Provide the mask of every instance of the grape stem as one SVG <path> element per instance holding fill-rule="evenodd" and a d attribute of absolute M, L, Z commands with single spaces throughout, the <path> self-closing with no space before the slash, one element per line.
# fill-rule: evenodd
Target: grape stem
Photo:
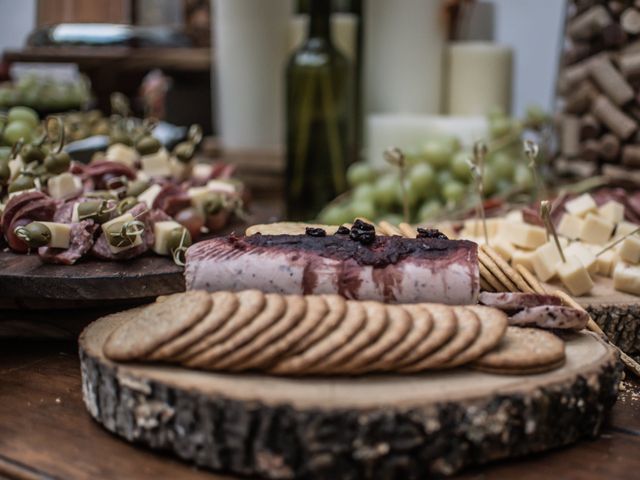
<path fill-rule="evenodd" d="M 384 157 L 387 162 L 398 167 L 399 168 L 401 192 L 403 205 L 403 219 L 406 224 L 410 221 L 409 214 L 409 207 L 408 196 L 405 183 L 406 167 L 405 157 L 402 151 L 396 147 L 388 148 L 384 153 Z"/>

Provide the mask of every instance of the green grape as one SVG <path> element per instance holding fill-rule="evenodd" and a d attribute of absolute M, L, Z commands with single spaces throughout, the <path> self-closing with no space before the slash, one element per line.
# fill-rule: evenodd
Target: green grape
<path fill-rule="evenodd" d="M 446 184 L 452 181 L 454 181 L 454 179 L 453 175 L 451 171 L 447 169 L 448 170 L 442 170 L 438 172 L 437 173 L 436 177 L 437 185 L 440 189 Z"/>
<path fill-rule="evenodd" d="M 497 180 L 495 171 L 491 164 L 485 164 L 483 174 L 483 191 L 485 198 L 490 196 L 495 193 L 496 189 L 496 184 Z"/>
<path fill-rule="evenodd" d="M 385 207 L 387 207 L 394 203 L 397 198 L 397 193 L 399 186 L 399 177 L 395 174 L 388 173 L 378 178 L 374 185 L 375 193 L 375 200 L 376 204 Z"/>
<path fill-rule="evenodd" d="M 428 163 L 429 163 L 436 168 L 441 168 L 446 166 L 449 162 L 452 152 L 450 146 L 447 142 L 440 139 L 430 139 L 423 145 L 423 154 Z"/>
<path fill-rule="evenodd" d="M 357 217 L 364 217 L 368 219 L 373 218 L 376 214 L 375 204 L 371 201 L 364 201 L 360 200 L 358 201 L 353 201 L 350 207 L 351 219 L 344 221 L 350 221 Z"/>
<path fill-rule="evenodd" d="M 452 204 L 457 204 L 461 202 L 465 196 L 467 191 L 467 186 L 459 182 L 454 180 L 446 184 L 442 188 L 442 194 L 447 203 Z"/>
<path fill-rule="evenodd" d="M 512 124 L 510 119 L 505 117 L 497 117 L 499 118 L 492 119 L 489 124 L 491 138 L 499 138 L 504 136 L 510 133 L 512 128 Z"/>
<path fill-rule="evenodd" d="M 367 163 L 363 162 L 358 162 L 351 165 L 347 171 L 347 179 L 350 186 L 354 187 L 361 184 L 370 182 L 374 181 L 376 177 L 376 173 L 372 166 Z"/>
<path fill-rule="evenodd" d="M 22 106 L 20 106 L 11 108 L 8 112 L 7 118 L 10 123 L 15 121 L 19 121 L 31 126 L 32 128 L 36 128 L 39 124 L 39 118 L 37 112 L 31 108 Z"/>
<path fill-rule="evenodd" d="M 525 122 L 530 126 L 535 128 L 543 125 L 548 119 L 546 112 L 538 105 L 531 105 L 527 107 L 525 117 Z"/>
<path fill-rule="evenodd" d="M 331 225 L 339 225 L 353 220 L 353 216 L 350 209 L 348 205 L 330 205 L 321 212 L 319 216 L 319 220 L 323 223 Z"/>
<path fill-rule="evenodd" d="M 418 211 L 417 216 L 418 221 L 424 221 L 432 219 L 442 211 L 443 205 L 437 200 L 430 200 L 422 204 L 422 205 Z"/>
<path fill-rule="evenodd" d="M 435 178 L 435 174 L 433 169 L 430 164 L 424 163 L 418 163 L 409 170 L 407 186 L 409 191 L 417 194 L 424 195 L 428 189 L 432 188 Z"/>
<path fill-rule="evenodd" d="M 490 110 L 487 116 L 488 116 L 489 121 L 493 121 L 498 119 L 502 119 L 506 116 L 504 111 L 501 107 L 497 106 L 493 106 Z"/>
<path fill-rule="evenodd" d="M 471 182 L 471 171 L 469 163 L 469 154 L 461 151 L 455 154 L 452 160 L 451 167 L 451 171 L 455 178 L 466 183 Z"/>
<path fill-rule="evenodd" d="M 355 202 L 362 201 L 370 202 L 374 202 L 376 192 L 374 186 L 370 184 L 359 184 L 353 191 L 352 197 Z"/>
<path fill-rule="evenodd" d="M 515 167 L 513 158 L 507 154 L 503 152 L 497 152 L 488 159 L 497 179 L 509 179 L 513 178 L 514 170 Z"/>
<path fill-rule="evenodd" d="M 414 148 L 410 148 L 405 150 L 405 160 L 408 166 L 413 166 L 422 163 L 426 162 L 426 159 L 422 151 Z"/>
<path fill-rule="evenodd" d="M 12 145 L 16 143 L 22 137 L 26 142 L 30 141 L 32 132 L 32 127 L 28 124 L 21 121 L 14 121 L 10 122 L 4 131 L 3 139 L 7 144 Z"/>
<path fill-rule="evenodd" d="M 5 146 L 1 146 L 0 149 L 0 160 L 4 160 L 8 159 L 11 153 L 11 147 Z"/>
<path fill-rule="evenodd" d="M 532 189 L 534 181 L 532 173 L 526 165 L 522 164 L 518 164 L 515 168 L 514 177 L 513 179 L 516 186 L 520 188 L 527 189 Z"/>
<path fill-rule="evenodd" d="M 454 136 L 445 136 L 440 139 L 445 145 L 446 145 L 449 150 L 450 154 L 456 153 L 460 150 L 462 146 L 459 138 Z"/>

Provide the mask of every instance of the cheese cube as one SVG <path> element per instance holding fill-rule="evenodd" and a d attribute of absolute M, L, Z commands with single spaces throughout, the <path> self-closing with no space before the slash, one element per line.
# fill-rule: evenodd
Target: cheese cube
<path fill-rule="evenodd" d="M 48 245 L 53 248 L 68 249 L 70 244 L 70 235 L 71 225 L 62 223 L 50 222 L 38 222 L 44 225 L 50 230 L 51 234 L 51 239 Z"/>
<path fill-rule="evenodd" d="M 171 175 L 175 178 L 179 180 L 185 179 L 189 177 L 190 169 L 190 164 L 179 161 L 176 157 L 170 157 L 170 163 Z"/>
<path fill-rule="evenodd" d="M 192 169 L 192 177 L 197 180 L 203 182 L 210 178 L 213 172 L 213 165 L 208 163 L 196 163 Z"/>
<path fill-rule="evenodd" d="M 566 247 L 564 251 L 566 255 L 575 255 L 585 267 L 590 275 L 595 275 L 598 271 L 598 263 L 595 255 L 589 245 L 578 242 L 575 242 Z"/>
<path fill-rule="evenodd" d="M 232 183 L 219 180 L 211 180 L 207 182 L 206 187 L 210 190 L 216 192 L 232 194 L 236 193 L 236 186 Z"/>
<path fill-rule="evenodd" d="M 539 247 L 535 250 L 535 254 L 532 259 L 532 264 L 535 274 L 541 281 L 545 282 L 551 279 L 557 272 L 557 266 L 561 261 L 561 257 L 557 247 L 554 241 L 550 241 Z"/>
<path fill-rule="evenodd" d="M 584 217 L 589 213 L 597 211 L 597 206 L 594 200 L 590 194 L 585 193 L 571 200 L 566 203 L 565 208 L 569 213 L 575 215 L 579 217 Z"/>
<path fill-rule="evenodd" d="M 120 143 L 116 143 L 108 147 L 105 156 L 108 160 L 120 163 L 132 168 L 134 167 L 137 160 L 138 160 L 139 156 L 138 152 L 134 148 Z"/>
<path fill-rule="evenodd" d="M 640 239 L 637 235 L 633 235 L 623 240 L 619 247 L 618 252 L 620 259 L 626 262 L 635 264 L 640 261 Z"/>
<path fill-rule="evenodd" d="M 177 222 L 171 220 L 169 221 L 159 221 L 154 224 L 154 230 L 155 240 L 154 245 L 152 248 L 154 252 L 160 255 L 168 255 L 170 252 L 167 244 L 171 232 L 177 228 L 182 228 L 182 225 Z"/>
<path fill-rule="evenodd" d="M 557 268 L 559 278 L 572 295 L 579 296 L 586 294 L 593 288 L 593 282 L 586 268 L 575 255 L 566 255 L 566 262 L 561 262 Z"/>
<path fill-rule="evenodd" d="M 508 221 L 512 222 L 521 223 L 525 220 L 523 220 L 523 215 L 521 210 L 515 210 L 508 212 L 505 216 L 505 220 Z"/>
<path fill-rule="evenodd" d="M 21 157 L 19 155 L 14 159 L 13 159 L 8 162 L 8 166 L 10 170 L 10 181 L 12 181 L 18 176 L 20 172 L 25 166 L 25 165 Z"/>
<path fill-rule="evenodd" d="M 598 213 L 601 217 L 605 218 L 611 222 L 615 224 L 620 222 L 624 220 L 624 205 L 616 201 L 610 200 L 598 208 Z"/>
<path fill-rule="evenodd" d="M 141 162 L 142 170 L 148 175 L 152 177 L 167 177 L 171 176 L 171 167 L 168 152 L 162 147 L 157 153 L 141 156 Z"/>
<path fill-rule="evenodd" d="M 630 265 L 624 262 L 619 262 L 615 267 L 613 274 L 613 280 L 614 288 L 617 290 L 629 293 L 636 295 L 640 295 L 640 265 Z"/>
<path fill-rule="evenodd" d="M 207 202 L 214 198 L 218 195 L 210 189 L 205 186 L 203 187 L 193 187 L 187 190 L 187 193 L 191 199 L 192 205 L 204 214 Z"/>
<path fill-rule="evenodd" d="M 499 234 L 502 237 L 509 239 L 515 246 L 527 249 L 534 249 L 547 242 L 545 229 L 541 227 L 524 223 L 508 222 L 503 222 Z"/>
<path fill-rule="evenodd" d="M 50 196 L 55 199 L 65 199 L 74 197 L 80 194 L 83 190 L 83 185 L 80 178 L 68 172 L 64 172 L 64 173 L 51 177 L 47 182 L 48 191 Z"/>
<path fill-rule="evenodd" d="M 614 268 L 618 260 L 618 256 L 616 252 L 612 249 L 604 252 L 597 257 L 598 274 L 607 277 L 611 277 L 613 273 Z"/>
<path fill-rule="evenodd" d="M 583 219 L 575 215 L 565 213 L 562 217 L 557 229 L 557 233 L 568 238 L 573 239 L 578 239 L 580 235 L 581 230 L 584 223 Z"/>
<path fill-rule="evenodd" d="M 510 261 L 514 254 L 516 249 L 508 240 L 502 237 L 496 237 L 491 241 L 491 245 L 495 251 L 503 257 L 506 261 Z"/>
<path fill-rule="evenodd" d="M 132 244 L 119 247 L 112 245 L 109 240 L 108 231 L 119 231 L 124 223 L 135 220 L 131 213 L 126 213 L 102 224 L 103 235 L 105 235 L 107 239 L 107 243 L 112 253 L 116 254 L 120 252 L 142 244 L 142 235 L 137 235 Z"/>
<path fill-rule="evenodd" d="M 513 266 L 521 265 L 531 271 L 535 270 L 534 269 L 533 264 L 533 259 L 536 254 L 533 250 L 531 251 L 516 249 L 512 256 L 511 262 Z"/>
<path fill-rule="evenodd" d="M 631 222 L 623 221 L 618 223 L 615 230 L 615 234 L 612 240 L 617 240 L 631 233 L 639 228 L 640 226 Z"/>
<path fill-rule="evenodd" d="M 143 192 L 137 197 L 138 201 L 142 202 L 146 204 L 148 208 L 152 208 L 153 204 L 159 193 L 162 189 L 162 186 L 158 184 L 153 184 Z"/>
<path fill-rule="evenodd" d="M 613 223 L 604 218 L 598 216 L 592 213 L 586 214 L 586 216 L 580 232 L 580 239 L 587 243 L 602 245 L 606 244 L 610 239 L 615 226 Z"/>

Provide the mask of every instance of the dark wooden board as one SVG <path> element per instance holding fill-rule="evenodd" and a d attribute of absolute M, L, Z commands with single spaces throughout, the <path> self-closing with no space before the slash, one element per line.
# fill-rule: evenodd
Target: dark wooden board
<path fill-rule="evenodd" d="M 117 325 L 113 318 L 103 318 L 90 325 L 79 338 L 84 400 L 91 415 L 110 431 L 130 441 L 175 454 L 202 467 L 254 477 L 277 478 L 423 478 L 428 475 L 451 474 L 463 468 L 502 458 L 516 457 L 566 445 L 599 433 L 607 412 L 615 400 L 621 369 L 615 350 L 590 333 L 577 334 L 567 341 L 567 361 L 563 367 L 543 374 L 526 376 L 489 374 L 465 369 L 415 375 L 375 375 L 352 378 L 292 378 L 253 374 L 223 374 L 152 365 L 114 364 L 101 354 L 104 341 Z"/>

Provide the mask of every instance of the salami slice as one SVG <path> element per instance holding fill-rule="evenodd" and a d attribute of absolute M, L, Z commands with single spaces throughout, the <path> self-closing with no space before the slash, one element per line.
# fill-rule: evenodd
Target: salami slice
<path fill-rule="evenodd" d="M 5 236 L 11 249 L 19 253 L 26 253 L 29 249 L 27 245 L 19 238 L 14 233 L 15 228 L 34 221 L 51 221 L 55 213 L 56 205 L 54 200 L 46 196 L 45 197 L 28 203 L 24 205 L 14 214 L 8 229 L 5 232 Z"/>
<path fill-rule="evenodd" d="M 15 214 L 25 205 L 31 202 L 45 198 L 49 198 L 44 193 L 36 191 L 34 192 L 27 192 L 15 195 L 8 201 L 4 210 L 1 223 L 3 232 L 7 232 Z"/>
<path fill-rule="evenodd" d="M 70 245 L 68 249 L 62 249 L 52 248 L 47 246 L 39 248 L 38 253 L 43 262 L 48 263 L 71 265 L 75 263 L 91 250 L 94 242 L 94 234 L 98 228 L 97 224 L 90 220 L 86 220 L 72 224 L 70 234 Z"/>

